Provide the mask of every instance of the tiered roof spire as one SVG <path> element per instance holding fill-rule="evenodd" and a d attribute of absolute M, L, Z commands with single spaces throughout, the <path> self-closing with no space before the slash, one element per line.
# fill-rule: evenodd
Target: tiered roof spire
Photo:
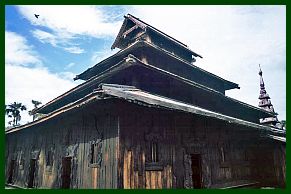
<path fill-rule="evenodd" d="M 275 113 L 274 109 L 269 96 L 266 91 L 265 86 L 262 75 L 263 73 L 259 64 L 260 71 L 259 69 L 260 81 L 260 85 L 259 106 L 260 107 L 265 110 L 271 112 Z M 260 123 L 262 124 L 271 125 L 275 126 L 278 121 L 277 116 L 273 116 L 273 117 L 264 118 L 260 119 Z"/>

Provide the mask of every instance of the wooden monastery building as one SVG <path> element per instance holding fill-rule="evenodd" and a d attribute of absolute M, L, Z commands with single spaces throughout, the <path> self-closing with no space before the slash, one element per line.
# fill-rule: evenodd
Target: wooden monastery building
<path fill-rule="evenodd" d="M 226 96 L 224 91 L 239 88 L 238 84 L 226 80 L 202 69 L 193 64 L 200 55 L 190 50 L 186 45 L 128 13 L 125 18 L 118 35 L 112 46 L 121 50 L 78 75 L 75 80 L 80 79 L 86 81 L 49 102 L 35 111 L 47 115 L 42 118 L 27 124 L 6 130 L 5 166 L 6 184 L 29 188 L 130 188 L 134 189 L 141 188 L 229 188 L 252 187 L 285 187 L 285 148 L 286 144 L 285 131 L 277 127 L 278 121 L 269 97 L 265 89 L 261 70 L 260 74 L 261 78 L 260 107 L 256 107 Z"/>

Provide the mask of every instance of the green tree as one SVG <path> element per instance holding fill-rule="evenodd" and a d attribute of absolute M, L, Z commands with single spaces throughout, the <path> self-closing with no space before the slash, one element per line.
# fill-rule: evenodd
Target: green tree
<path fill-rule="evenodd" d="M 33 116 L 33 121 L 39 117 L 37 116 L 41 116 L 39 115 L 41 114 L 35 113 L 35 111 L 38 107 L 40 104 L 43 104 L 39 101 L 33 100 L 31 101 L 34 106 L 34 108 L 28 112 L 30 116 Z"/>
<path fill-rule="evenodd" d="M 27 109 L 26 106 L 21 103 L 13 102 L 15 103 L 8 104 L 10 105 L 5 105 L 5 113 L 9 118 L 13 118 L 12 122 L 7 122 L 11 125 L 12 124 L 14 126 L 18 125 L 18 123 L 21 119 L 20 111 L 23 111 Z"/>

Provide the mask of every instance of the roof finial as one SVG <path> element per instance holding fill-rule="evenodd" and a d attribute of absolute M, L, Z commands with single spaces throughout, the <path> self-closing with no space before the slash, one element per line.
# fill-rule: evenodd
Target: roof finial
<path fill-rule="evenodd" d="M 259 69 L 260 81 L 260 86 L 261 90 L 260 94 L 261 93 L 263 92 L 264 93 L 266 93 L 263 79 L 262 74 L 263 74 L 261 68 L 260 64 L 259 63 L 259 67 L 260 71 Z"/>
<path fill-rule="evenodd" d="M 259 75 L 262 76 L 262 72 L 260 64 L 259 63 L 259 67 L 260 71 L 259 69 Z"/>

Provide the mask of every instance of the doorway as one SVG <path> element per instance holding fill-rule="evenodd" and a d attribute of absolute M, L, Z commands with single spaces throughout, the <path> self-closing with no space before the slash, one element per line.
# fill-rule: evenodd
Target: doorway
<path fill-rule="evenodd" d="M 62 181 L 61 188 L 65 189 L 69 189 L 70 188 L 71 180 L 71 159 L 73 158 L 69 157 L 64 157 L 62 160 L 62 175 L 61 177 Z"/>
<path fill-rule="evenodd" d="M 13 182 L 13 177 L 15 169 L 15 166 L 16 160 L 11 160 L 8 173 L 8 178 L 7 182 L 8 184 L 12 184 Z"/>
<path fill-rule="evenodd" d="M 194 189 L 198 189 L 202 188 L 202 178 L 201 161 L 201 154 L 191 154 L 191 160 L 192 164 L 191 165 L 192 173 L 192 177 L 193 185 Z"/>
<path fill-rule="evenodd" d="M 28 183 L 27 187 L 29 188 L 33 188 L 34 186 L 35 173 L 36 169 L 36 159 L 31 159 L 30 162 L 30 167 L 29 172 Z"/>

